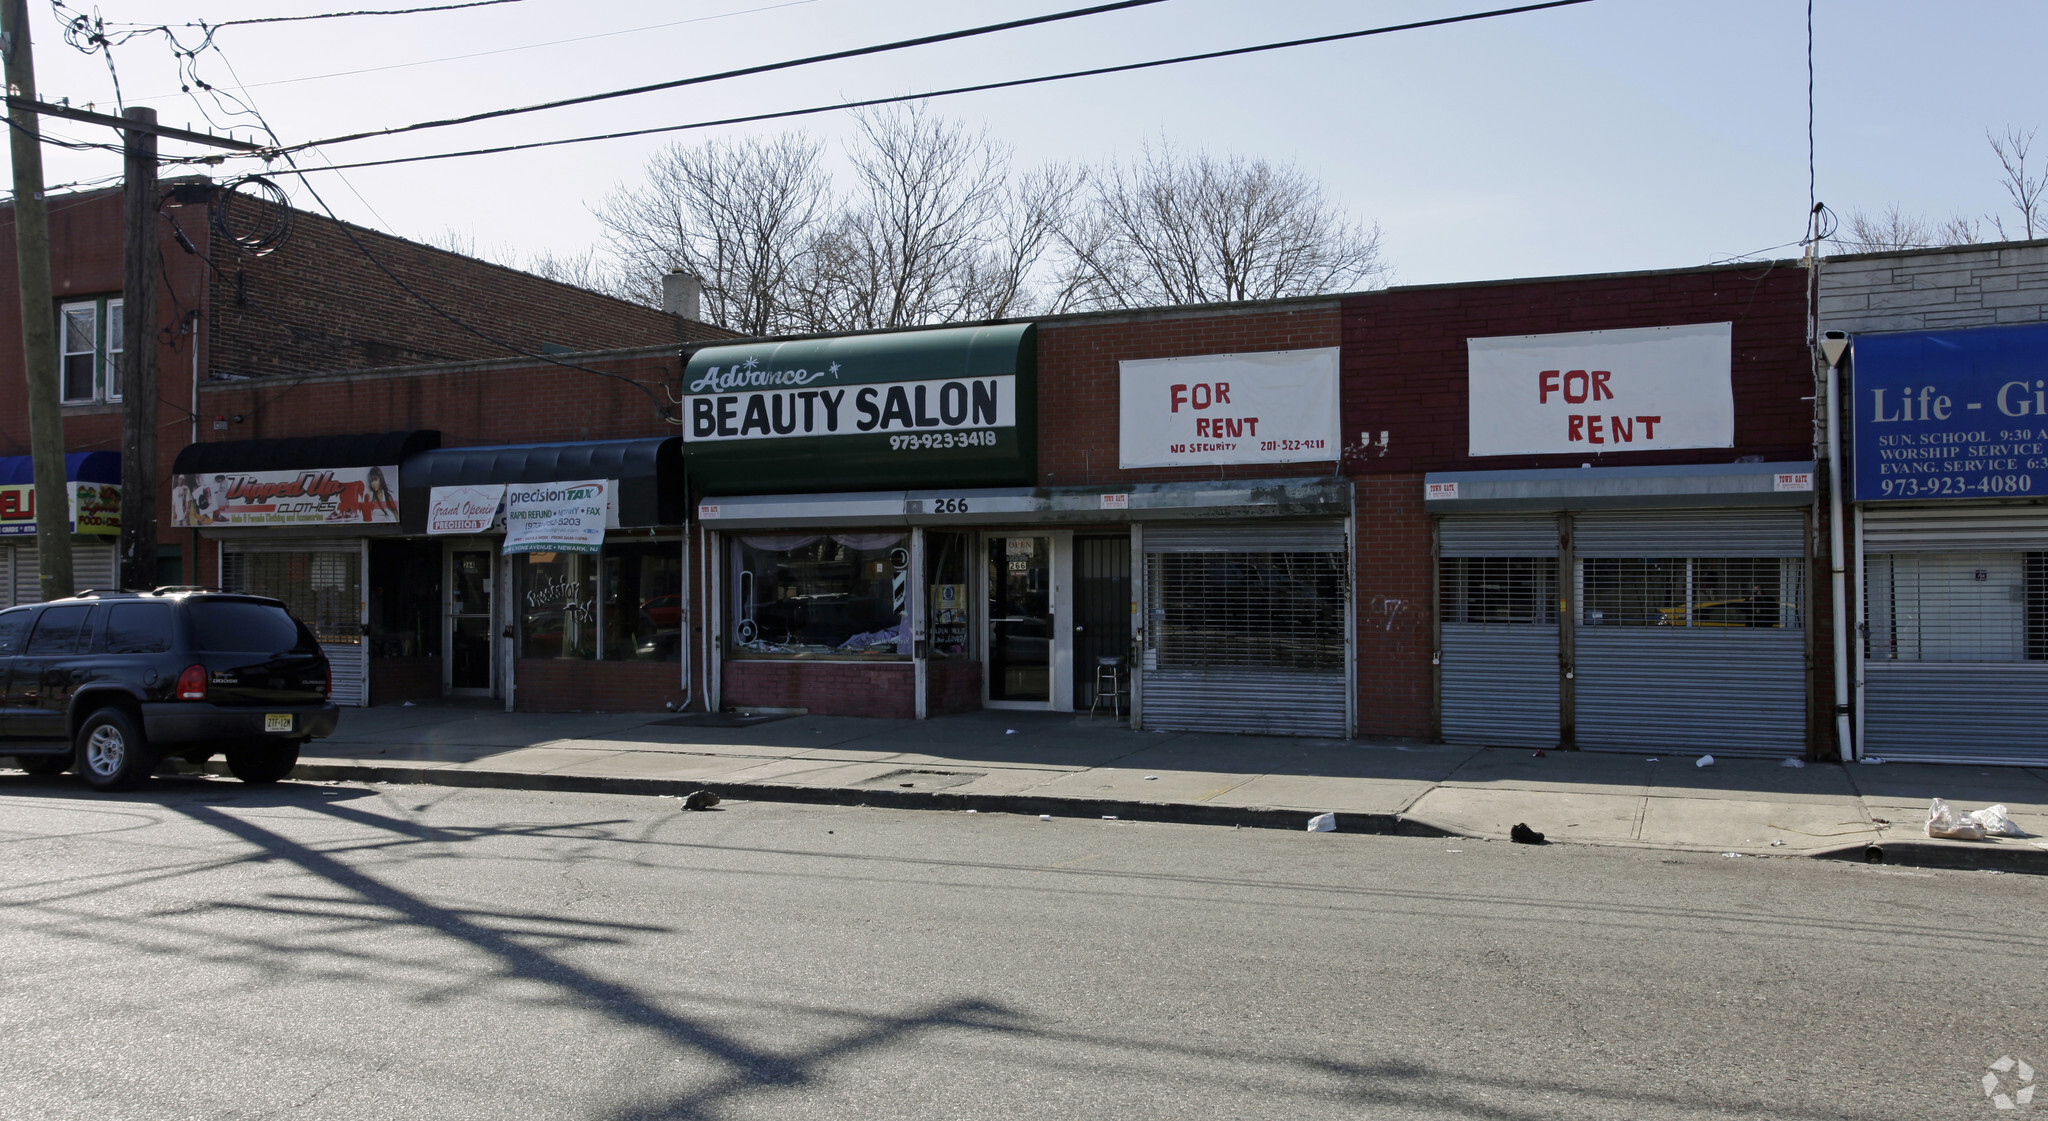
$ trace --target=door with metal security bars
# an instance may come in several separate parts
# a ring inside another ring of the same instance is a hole
[[[1574,515],[1574,712],[1576,744],[1585,750],[1687,751],[1742,756],[1795,756],[1804,754],[1808,706],[1805,621],[1807,519],[1805,509],[1588,513]]]
[[[82,542],[75,539],[72,544],[73,562],[73,590],[112,589],[118,587],[116,547],[113,542]],[[29,536],[14,543],[11,548],[0,548],[0,552],[11,554],[5,567],[0,570],[7,572],[9,583],[0,593],[11,591],[13,604],[42,603],[39,558],[33,536]]]
[[[329,660],[333,682],[331,698],[337,705],[367,705],[367,649],[363,639],[362,547],[358,544],[342,550],[278,549],[241,549],[222,553],[222,589],[281,599],[314,634]]]
[[[1862,570],[1864,619],[1861,753],[1889,760],[2048,765],[2048,512],[2022,506],[1957,510],[1870,511],[1865,514]]]
[[[1448,743],[1544,747],[1557,746],[1560,738],[1560,702],[1558,562],[1559,525],[1556,515],[1452,515],[1439,523],[1440,706],[1442,738]]]
[[[1142,721],[1149,728],[1341,737],[1349,734],[1348,641],[1348,552],[1343,522],[1323,521],[1256,525],[1146,526],[1143,530],[1145,617],[1141,689]]]

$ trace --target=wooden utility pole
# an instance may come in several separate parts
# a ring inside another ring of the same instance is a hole
[[[122,477],[119,585],[124,588],[143,590],[157,587],[157,446],[158,412],[156,283],[159,257],[156,110],[138,107],[125,109],[124,117],[138,126],[124,130],[125,192],[125,241],[122,344],[120,379],[123,406]]]
[[[51,286],[47,215],[44,197],[38,115],[15,109],[10,101],[9,116],[18,283],[31,450],[33,463],[40,591],[44,601],[69,596],[74,590],[70,530],[70,503],[65,475],[59,379],[60,371],[55,335],[56,309]],[[36,99],[36,92],[26,4],[0,0],[0,46],[10,98]]]

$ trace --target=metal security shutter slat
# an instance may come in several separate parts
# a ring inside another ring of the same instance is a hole
[[[1144,548],[1147,553],[1182,552],[1343,552],[1346,547],[1343,523],[1334,521],[1276,522],[1268,524],[1214,525],[1163,523],[1146,523],[1143,530]]]
[[[74,541],[73,548],[74,590],[100,589],[107,590],[120,588],[116,559],[116,547],[112,542],[84,544]]]
[[[1345,675],[1342,671],[1324,672],[1256,670],[1212,667],[1147,671],[1144,678],[1144,724],[1152,729],[1342,737],[1346,734]]]
[[[1265,525],[1145,525],[1146,621],[1141,683],[1144,726],[1162,729],[1342,737],[1348,733],[1345,621],[1348,613],[1348,559],[1343,522],[1274,522]]]
[[[1557,556],[1559,540],[1559,528],[1556,516],[1445,516],[1440,523],[1440,556],[1478,557],[1496,556],[1537,557]]]
[[[1864,553],[1990,550],[2048,550],[2048,507],[2000,506],[1996,507],[1913,509],[1864,508]]]
[[[20,602],[16,597],[14,582],[14,559],[17,549],[13,544],[0,543],[0,607],[13,606]]]
[[[1443,632],[1441,731],[1446,743],[1486,745],[1550,747],[1559,743],[1559,628],[1555,625],[1444,623]]]
[[[222,555],[222,589],[281,598],[322,640],[319,645],[328,658],[333,681],[330,697],[337,705],[360,706],[367,703],[367,647],[359,637],[362,568],[360,546],[352,545],[343,549],[311,549],[302,544],[295,548],[271,546],[252,548],[229,545]],[[303,575],[294,570],[303,566]]]
[[[1806,707],[1803,632],[1768,628],[1637,628],[1581,627],[1575,635],[1576,733],[1578,746],[1587,750],[1648,751],[1691,751],[1738,756],[1796,757],[1804,751]]]
[[[39,574],[39,556],[32,541],[27,544],[17,544],[14,548],[13,594],[15,604],[30,604],[42,601]]]
[[[1574,549],[1579,557],[1796,557],[1805,555],[1806,511],[1795,509],[1633,511],[1589,511],[1574,515]]]
[[[2048,760],[2048,664],[1922,663],[1912,664],[1868,663],[1865,668],[1863,753],[1888,760],[1907,762],[1981,763],[2040,765]]]

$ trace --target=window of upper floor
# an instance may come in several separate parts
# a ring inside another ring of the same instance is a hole
[[[123,330],[123,300],[119,297],[103,297],[66,303],[60,307],[58,327],[62,401],[66,406],[120,401],[120,364]]]

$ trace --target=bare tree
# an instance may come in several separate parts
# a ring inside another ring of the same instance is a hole
[[[538,277],[620,299],[656,306],[660,303],[659,283],[657,279],[650,294],[645,285],[638,285],[593,246],[576,253],[559,254],[547,249],[524,255],[510,243],[488,246],[481,243],[473,230],[463,230],[450,226],[423,239],[424,244],[464,256],[529,273]]]
[[[2015,230],[2009,235],[2000,216],[1993,215],[1992,220],[2001,240],[2031,240],[2048,235],[2048,214],[2044,214],[2042,199],[2044,189],[2048,189],[2048,173],[2037,172],[2030,177],[2027,164],[2030,149],[2037,130],[2029,129],[2023,133],[2009,125],[2003,137],[1994,136],[1987,129],[1986,138],[1999,160],[2003,174],[2001,184],[2008,194],[2010,204],[2019,215]]]
[[[1905,213],[1896,202],[1881,212],[1874,214],[1859,210],[1852,212],[1843,230],[1830,239],[1839,250],[1850,253],[1885,252],[1977,243],[1982,240],[1978,221],[1957,214],[1937,225],[1919,216]]]
[[[761,335],[811,330],[811,324],[792,301],[807,255],[831,208],[831,182],[821,163],[823,145],[798,132],[775,137],[712,141],[695,147],[672,145],[650,158],[645,186],[616,188],[593,212],[604,227],[612,251],[640,299],[658,302],[661,276],[677,268],[703,276],[703,310],[709,322],[748,334]]]
[[[1074,175],[1057,167],[1028,173],[1013,183],[1011,150],[986,134],[914,104],[858,113],[859,143],[848,153],[859,187],[809,247],[800,298],[805,317],[816,331],[881,328],[1018,314],[1034,306],[1034,277],[1073,189]]]
[[[1060,299],[1075,307],[1110,307],[1259,300],[1372,287],[1382,284],[1387,273],[1378,226],[1354,223],[1326,197],[1321,185],[1300,169],[1242,157],[1184,156],[1164,142],[1128,165],[1112,164],[1090,172],[1087,204],[1062,233],[1069,260]]]

